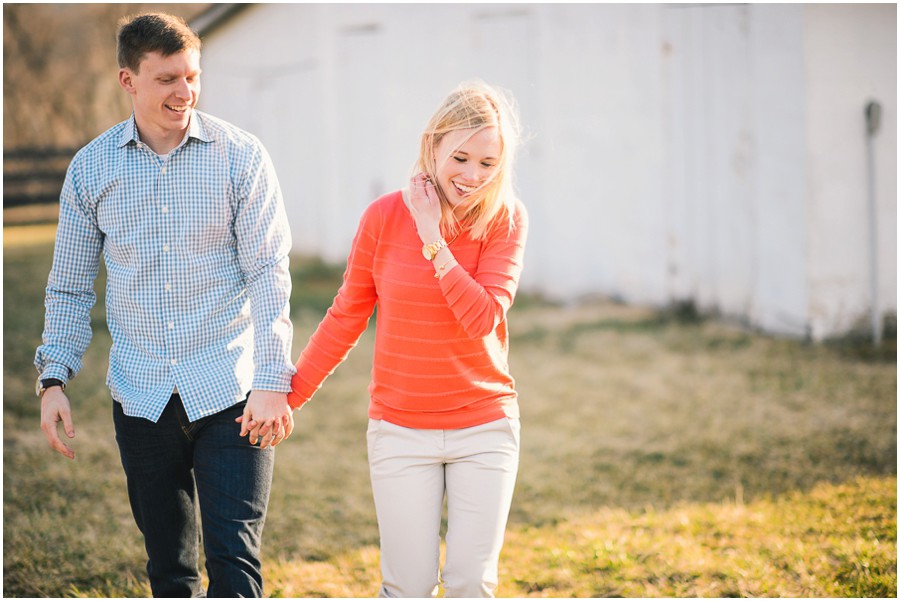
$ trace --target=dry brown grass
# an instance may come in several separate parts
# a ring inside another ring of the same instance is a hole
[[[896,593],[896,352],[858,353],[852,345],[813,345],[759,335],[713,320],[678,320],[676,316],[599,301],[565,309],[522,297],[511,315],[512,341],[511,364],[520,389],[523,425],[521,468],[502,565],[502,594],[515,596],[660,595],[731,595],[890,596]],[[82,373],[70,388],[75,412],[78,460],[70,463],[48,451],[39,430],[31,360],[41,332],[43,291],[52,247],[36,233],[6,230],[4,237],[4,591],[7,596],[138,596],[147,594],[142,543],[130,515],[112,430],[109,396],[103,384],[109,342],[101,306],[94,311],[95,336]],[[370,331],[310,405],[296,415],[298,428],[292,439],[280,446],[266,532],[264,563],[270,593],[282,596],[370,596],[378,590],[377,533],[365,461],[366,395],[373,341]],[[335,293],[341,270],[310,261],[295,261],[295,353],[299,351]]]

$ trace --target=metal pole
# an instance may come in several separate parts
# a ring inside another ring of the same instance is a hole
[[[881,106],[877,101],[871,100],[865,105],[866,127],[866,150],[869,226],[870,252],[871,318],[873,342],[876,347],[880,345],[882,336],[881,319],[881,313],[879,305],[878,245],[877,231],[878,227],[875,187],[875,171],[874,144],[873,139],[880,126]]]

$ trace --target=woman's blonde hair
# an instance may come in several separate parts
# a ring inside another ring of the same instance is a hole
[[[516,107],[511,95],[478,80],[463,83],[450,93],[430,119],[421,135],[419,155],[415,168],[416,172],[423,173],[436,183],[437,161],[434,152],[445,135],[458,130],[472,130],[471,135],[485,128],[496,126],[501,144],[501,150],[496,167],[487,181],[474,192],[463,216],[457,216],[440,187],[436,186],[442,209],[442,228],[447,236],[454,236],[466,229],[474,239],[483,239],[494,226],[504,220],[512,227],[515,201],[512,167],[519,139],[520,130]]]

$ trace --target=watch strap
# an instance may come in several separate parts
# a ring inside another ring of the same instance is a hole
[[[58,386],[65,390],[66,384],[61,380],[54,378],[49,378],[45,379],[38,379],[36,387],[36,392],[39,397],[48,389],[55,386]]]

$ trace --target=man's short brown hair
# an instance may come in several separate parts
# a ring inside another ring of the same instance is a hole
[[[150,52],[159,52],[165,57],[180,52],[190,50],[200,51],[201,41],[199,37],[181,17],[162,13],[153,13],[124,18],[120,21],[117,33],[117,60],[120,68],[127,68],[137,73],[144,55]]]

